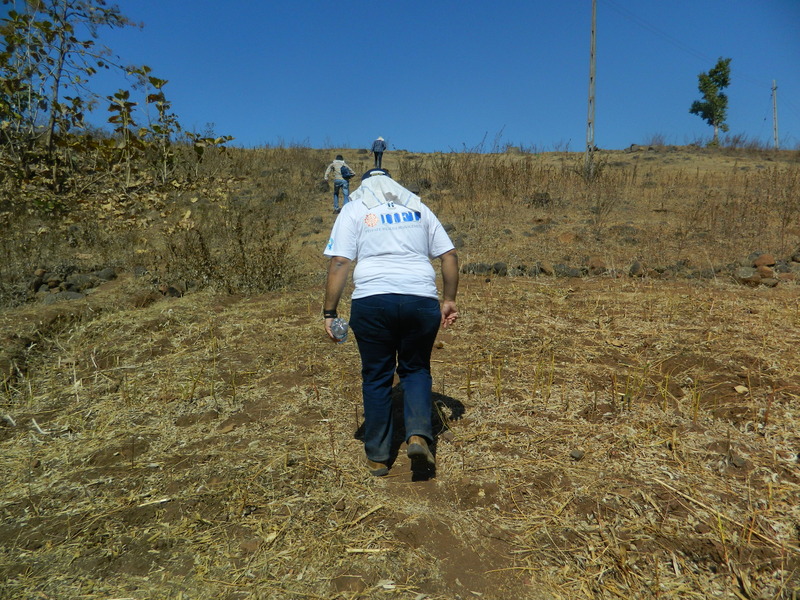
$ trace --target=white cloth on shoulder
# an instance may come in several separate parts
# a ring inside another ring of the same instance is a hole
[[[350,194],[350,202],[360,201],[369,209],[388,202],[393,202],[415,211],[419,211],[421,206],[421,198],[404,187],[386,175],[374,175],[362,181],[358,189]]]

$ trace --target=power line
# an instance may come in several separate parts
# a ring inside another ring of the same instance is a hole
[[[643,29],[660,37],[665,41],[689,55],[702,61],[708,63],[717,60],[706,55],[673,36],[667,33],[619,4],[613,0],[601,0],[606,4],[624,17],[633,22]],[[766,85],[764,81],[759,81],[744,74],[737,73],[737,78],[742,79],[760,87]]]
[[[797,117],[800,117],[800,108],[794,104],[790,101],[783,98],[781,101],[781,106],[782,108],[786,107],[790,108],[792,113]]]
[[[667,32],[623,6],[617,0],[599,0],[603,4],[640,28],[661,39],[689,56],[707,63],[713,63],[716,59],[708,56],[702,52]],[[766,81],[742,72],[737,68],[735,80],[762,89],[766,88],[771,82]],[[784,95],[780,103],[784,114],[789,114],[795,117],[800,116],[800,109],[789,99]],[[774,91],[770,91],[770,111],[772,111],[773,97]],[[765,117],[762,127],[762,132],[767,118]]]
[[[661,37],[676,47],[696,58],[705,62],[713,60],[685,44],[681,41],[641,18],[612,0],[601,0],[623,16],[632,21],[644,29]]]

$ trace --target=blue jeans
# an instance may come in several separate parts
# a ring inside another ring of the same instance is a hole
[[[441,319],[441,312],[437,299],[402,294],[381,294],[353,300],[351,306],[350,325],[356,339],[362,362],[362,389],[364,412],[364,439],[366,455],[370,460],[385,463],[390,459],[394,432],[391,391],[395,370],[399,376],[403,387],[405,439],[417,434],[433,442],[432,411],[432,379],[430,371],[430,357]]]
[[[343,205],[349,202],[349,181],[342,179],[334,179],[333,202],[333,206],[334,210],[339,210],[339,190],[342,189],[343,193]]]

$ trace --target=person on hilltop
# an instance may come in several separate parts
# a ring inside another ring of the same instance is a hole
[[[353,172],[345,162],[342,155],[336,155],[335,159],[328,165],[324,175],[324,179],[326,183],[332,174],[334,186],[333,191],[333,213],[338,215],[340,211],[339,202],[339,191],[341,190],[343,194],[343,205],[347,204],[349,200],[349,178],[352,177]]]
[[[387,145],[383,137],[379,137],[372,143],[371,151],[374,155],[374,168],[382,168],[382,158],[383,154],[387,147]]]
[[[372,169],[363,175],[361,184],[336,219],[324,255],[330,257],[323,304],[324,327],[329,337],[336,341],[331,329],[352,263],[357,260],[353,274],[354,289],[351,300],[349,325],[355,336],[362,364],[362,392],[364,412],[364,443],[368,470],[375,476],[387,475],[390,467],[394,429],[391,391],[395,371],[400,378],[403,391],[406,450],[413,472],[431,473],[435,471],[435,458],[430,448],[433,442],[431,352],[439,327],[448,327],[458,320],[456,301],[459,278],[458,257],[454,246],[435,214],[414,194],[393,180],[386,169]],[[435,258],[440,260],[443,288],[440,308],[435,271],[430,260]]]

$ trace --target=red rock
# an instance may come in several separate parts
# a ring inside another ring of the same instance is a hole
[[[587,266],[589,273],[595,275],[605,273],[607,270],[607,266],[605,262],[601,257],[597,256],[591,256],[587,262]]]
[[[761,265],[756,267],[758,274],[763,278],[774,278],[774,271],[769,266]]]
[[[761,266],[775,266],[776,262],[774,255],[766,253],[758,256],[753,262],[752,266],[757,268]]]

